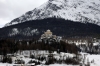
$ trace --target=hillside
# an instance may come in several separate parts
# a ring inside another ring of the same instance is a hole
[[[23,39],[27,39],[31,38],[29,39],[35,38],[39,38],[41,35],[42,34],[48,29],[50,29],[53,33],[55,35],[65,37],[65,38],[70,37],[100,37],[100,26],[86,22],[87,23],[74,22],[69,20],[54,18],[46,18],[48,19],[35,20],[29,21],[22,23],[6,27],[0,29],[0,38],[8,38]]]

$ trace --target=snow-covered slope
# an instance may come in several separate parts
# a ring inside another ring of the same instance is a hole
[[[26,13],[20,17],[13,20],[9,23],[4,26],[8,26],[20,23],[31,20],[42,19],[52,17],[61,18],[65,18],[63,19],[69,20],[81,22],[85,23],[86,21],[92,23],[100,25],[100,0],[49,0],[49,1],[40,6],[41,7],[36,8],[33,10]]]

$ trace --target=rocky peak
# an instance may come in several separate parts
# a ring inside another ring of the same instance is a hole
[[[21,23],[26,21],[35,20],[47,18],[51,18],[54,17],[58,18],[62,18],[66,20],[78,21],[79,22],[85,23],[87,22],[95,24],[100,25],[100,6],[99,8],[100,4],[100,0],[49,0],[49,1],[45,3],[39,7],[34,9],[34,10],[28,12],[20,17],[17,18],[13,20],[9,23],[4,26],[8,26]]]

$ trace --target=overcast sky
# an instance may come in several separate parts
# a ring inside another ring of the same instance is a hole
[[[0,0],[0,29],[2,27],[7,23],[8,23],[15,18],[19,17],[20,16],[26,12],[32,10],[37,7],[38,7],[47,1],[49,0]]]

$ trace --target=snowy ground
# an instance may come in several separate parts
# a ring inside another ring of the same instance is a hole
[[[39,66],[80,66],[78,65],[72,65],[60,64],[52,64],[50,65],[36,65]],[[10,64],[4,63],[6,64],[0,63],[0,66],[12,66],[16,64]],[[20,66],[22,65],[17,65]]]
[[[89,62],[92,62],[94,62],[90,64],[92,65],[89,66],[100,66],[100,55],[87,55],[87,58]]]
[[[72,65],[60,64],[52,64],[48,66],[80,66],[78,65]],[[38,65],[36,66],[40,66],[42,65]],[[47,66],[47,65],[46,64],[46,66]]]
[[[82,56],[84,58],[85,62],[84,63],[87,64],[88,61],[90,63],[90,66],[100,66],[100,55],[91,55],[86,53],[80,53]],[[59,55],[57,52],[52,53],[54,54],[54,57],[59,59],[59,58],[62,58],[64,55],[65,57],[73,57],[74,56],[74,54],[70,54],[70,53],[63,53],[62,51]],[[24,60],[26,65],[25,66],[28,66],[29,64],[28,63],[30,60],[36,60],[37,59],[25,58],[25,57],[23,57],[24,56],[24,54],[26,55],[28,55],[28,54],[26,54],[27,52],[25,51],[24,53],[22,53],[23,55],[18,55],[22,57],[21,59]],[[37,65],[37,66],[79,66],[79,65],[66,65],[66,64]],[[16,64],[7,64],[7,63],[0,63],[0,66],[13,66],[16,65]],[[48,52],[44,52],[43,54],[45,55],[48,55]],[[17,66],[22,66],[17,64]],[[37,55],[39,54],[37,53]],[[83,61],[82,62],[83,63]],[[41,53],[42,54],[42,53]],[[14,62],[13,62],[14,63]],[[28,64],[28,65],[27,65]]]
[[[100,66],[100,54],[96,55],[92,54],[91,55],[86,53],[80,53],[84,56],[83,57],[85,56],[85,63],[86,65],[88,61],[90,64],[90,66]]]
[[[90,62],[90,66],[100,66],[100,55],[90,55],[89,53],[86,57],[86,61],[85,62],[89,61]],[[78,65],[72,65],[60,64],[52,64],[50,65],[36,65],[39,66],[80,66]],[[12,66],[16,64],[11,64],[3,63],[5,64],[1,63],[0,62],[0,66]],[[19,66],[20,66],[20,65],[19,64]]]

